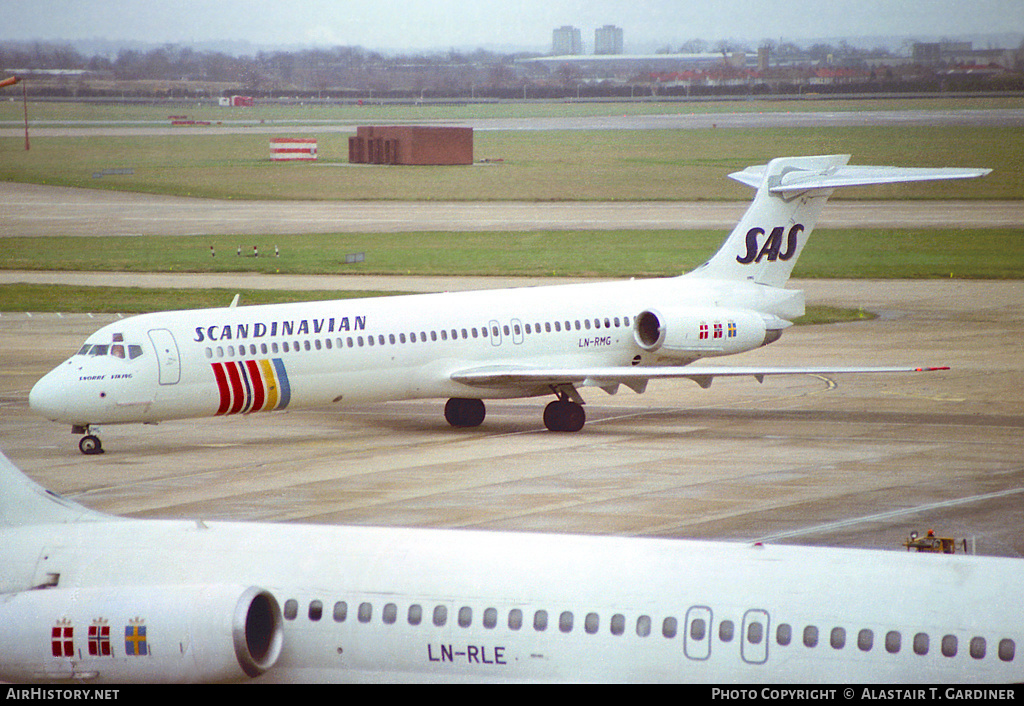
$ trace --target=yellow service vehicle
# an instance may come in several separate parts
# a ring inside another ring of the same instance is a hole
[[[960,540],[948,537],[937,537],[933,530],[928,530],[925,536],[921,537],[916,531],[911,533],[908,539],[904,544],[908,551],[915,550],[919,552],[952,554],[956,553],[958,542],[961,548],[960,551],[967,553],[967,543],[966,539]]]

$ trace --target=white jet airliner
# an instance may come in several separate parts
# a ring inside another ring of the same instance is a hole
[[[639,393],[655,378],[688,378],[707,388],[716,376],[799,374],[920,371],[920,366],[800,368],[688,366],[699,359],[745,352],[775,341],[804,311],[803,291],[783,289],[829,195],[835,187],[983,176],[991,170],[847,166],[848,155],[782,158],[729,175],[757,190],[750,208],[710,261],[684,276],[662,279],[321,302],[220,308],[146,314],[108,325],[90,336],[77,354],[42,378],[30,392],[30,407],[49,419],[71,424],[84,454],[103,451],[95,425],[248,413],[341,403],[448,397],[444,416],[453,427],[477,427],[485,417],[484,399],[555,395],[544,411],[544,426],[553,431],[579,431],[586,421],[580,387],[594,386],[614,394],[622,384]]]
[[[132,520],[97,513],[46,491],[23,475],[0,453],[0,681],[92,684],[142,682],[285,681],[506,681],[882,683],[1022,682],[1024,671],[1024,560],[1007,558],[640,538],[418,529],[174,520]]]

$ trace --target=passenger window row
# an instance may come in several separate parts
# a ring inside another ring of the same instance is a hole
[[[574,613],[568,610],[554,615],[543,609],[534,611],[531,616],[517,607],[500,616],[508,630],[517,631],[527,625],[540,632],[556,628],[559,632],[568,634],[578,628]],[[832,649],[841,650],[847,646],[848,634],[846,628],[834,627],[824,637],[817,626],[809,625],[803,629],[800,640],[806,648],[816,648],[825,638]],[[421,604],[410,604],[405,612],[404,619],[409,625],[420,626],[426,617],[435,627],[445,627],[450,619],[448,605],[436,604],[427,617]],[[703,617],[690,620],[688,640],[701,644],[708,636],[708,622]],[[980,660],[988,656],[988,639],[974,636],[968,643],[967,652],[973,659]],[[898,654],[903,647],[903,634],[898,631],[887,631],[881,641],[887,653]],[[996,642],[995,653],[1001,661],[1010,662],[1015,659],[1015,640],[1004,638]],[[758,646],[766,637],[763,622],[751,621],[746,627],[745,641]],[[855,643],[860,652],[870,652],[875,646],[875,632],[869,628],[856,632]],[[919,632],[912,636],[910,647],[916,655],[927,655],[931,648],[931,638],[927,633]],[[939,652],[946,657],[956,657],[960,650],[959,639],[954,635],[944,635],[939,642]],[[775,628],[776,645],[787,647],[793,644],[794,632],[791,624],[781,623]],[[723,643],[731,643],[736,637],[736,625],[731,619],[718,622],[718,640]],[[628,629],[625,614],[616,613],[608,620],[607,631],[614,636],[624,635]],[[654,622],[650,616],[639,615],[631,626],[638,637],[651,636]],[[586,634],[597,634],[601,628],[601,618],[596,612],[590,612],[584,615],[581,627]],[[397,603],[388,602],[380,610],[380,621],[385,624],[395,624],[400,619]],[[474,622],[473,607],[461,606],[453,616],[458,627],[469,628]],[[660,631],[664,638],[675,638],[680,630],[678,619],[670,616],[661,620]],[[374,608],[371,602],[360,602],[356,608],[355,619],[364,624],[373,622]],[[350,619],[348,602],[340,601],[333,604],[331,619],[338,624]],[[483,611],[481,623],[485,629],[497,629],[499,622],[499,611],[490,606]],[[316,623],[324,617],[324,603],[314,599],[308,605],[307,618]],[[289,621],[297,620],[300,603],[295,599],[287,599],[284,605],[284,618]]]
[[[497,629],[500,621],[510,630],[517,631],[526,626],[542,632],[551,628],[569,634],[580,627],[588,634],[597,634],[601,627],[601,617],[595,612],[586,613],[581,626],[577,626],[574,612],[564,611],[556,615],[544,610],[536,610],[531,614],[518,608],[513,608],[500,616],[497,608],[489,607],[482,612],[481,623],[485,629]],[[448,605],[442,604],[435,605],[426,616],[421,604],[410,604],[402,617],[409,625],[418,626],[426,619],[436,627],[445,627],[453,617],[458,626],[464,628],[471,627],[474,621],[474,609],[468,606],[462,606],[450,617]],[[620,636],[627,632],[627,620],[624,614],[616,613],[608,621],[609,634]],[[361,602],[356,606],[355,619],[361,623],[370,623],[374,618],[374,605],[369,602]],[[385,624],[395,624],[399,619],[399,609],[396,603],[386,603],[380,610],[380,620]],[[342,623],[349,619],[349,604],[340,600],[331,607],[331,619],[335,622]],[[322,601],[314,600],[309,603],[306,614],[310,621],[317,622],[324,618],[325,607]],[[638,636],[647,637],[652,633],[652,618],[641,614],[635,621],[635,631]],[[676,637],[678,626],[676,618],[669,617],[662,620],[661,631],[663,636],[669,638]],[[284,605],[284,619],[291,621],[297,619],[299,611],[298,600],[288,598]]]
[[[848,640],[853,638],[844,627],[834,627],[827,633],[827,642],[830,647],[837,650],[844,649],[847,645]],[[946,657],[956,657],[961,648],[958,636],[946,634],[940,639],[938,646],[940,653]],[[928,633],[916,632],[910,640],[910,647],[916,655],[927,655],[932,648],[931,639]],[[893,630],[885,633],[882,643],[886,652],[897,655],[903,648],[903,633]],[[803,629],[801,639],[803,645],[809,648],[815,648],[826,639],[820,632],[817,626],[809,625]],[[968,642],[967,653],[974,659],[984,659],[988,652],[988,640],[983,637],[974,637]],[[860,651],[868,652],[875,647],[875,632],[870,629],[861,629],[856,633],[855,644]],[[1010,662],[1015,659],[1015,640],[1003,638],[996,645],[996,653],[1001,661]],[[790,624],[782,623],[776,629],[776,643],[783,647],[791,645],[793,638],[793,632]]]
[[[377,347],[417,343],[510,337],[517,338],[525,335],[620,328],[631,326],[631,319],[627,317],[606,317],[600,318],[522,324],[518,322],[500,325],[493,323],[487,326],[444,329],[417,332],[351,336],[288,341],[278,341],[210,347],[205,347],[205,355],[208,359],[252,355],[275,355],[283,353],[350,348]]]

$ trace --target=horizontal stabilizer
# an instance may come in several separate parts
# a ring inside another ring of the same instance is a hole
[[[945,168],[909,168],[878,166],[843,166],[823,171],[794,169],[774,179],[767,185],[770,193],[790,193],[817,189],[924,181],[976,178],[990,173],[991,169]],[[733,179],[754,188],[761,188],[764,182],[767,165],[757,165],[729,175]]]
[[[605,387],[615,382],[631,386],[637,382],[655,379],[690,378],[703,387],[710,385],[710,380],[715,377],[751,376],[760,379],[765,376],[778,375],[821,375],[859,373],[903,373],[948,370],[945,366],[804,367],[665,366],[629,367],[615,366],[584,368],[534,368],[511,366],[488,366],[455,372],[451,376],[451,380],[472,386],[494,388],[518,388],[568,384]]]

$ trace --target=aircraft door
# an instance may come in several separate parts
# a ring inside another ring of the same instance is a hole
[[[514,344],[518,345],[524,343],[524,328],[522,322],[518,319],[512,319],[511,322],[512,339]]]
[[[154,346],[158,360],[159,380],[159,385],[170,385],[179,383],[181,371],[179,351],[171,331],[164,329],[149,330],[149,337]]]
[[[500,346],[502,343],[502,337],[500,324],[495,319],[489,322],[491,342],[493,346]]]
[[[686,616],[684,639],[684,652],[687,658],[695,660],[706,660],[710,657],[711,641],[712,613],[710,608],[703,606],[695,606],[688,609]]]
[[[743,628],[741,638],[741,656],[746,663],[761,664],[767,661],[768,653],[768,643],[770,623],[767,612],[760,609],[750,609],[743,616]]]

